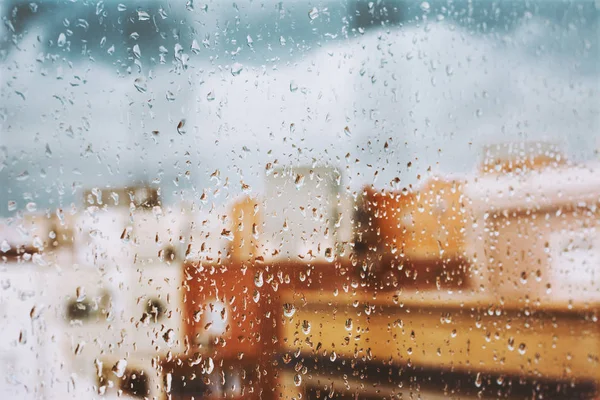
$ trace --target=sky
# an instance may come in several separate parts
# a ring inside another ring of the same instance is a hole
[[[17,44],[9,44],[0,66],[0,201],[0,215],[14,215],[7,203],[43,210],[79,204],[83,188],[125,185],[138,180],[161,186],[165,201],[197,199],[206,191],[209,202],[224,203],[243,192],[259,194],[263,191],[266,166],[328,165],[340,169],[351,192],[371,183],[380,188],[417,185],[431,174],[470,174],[481,161],[482,147],[490,143],[543,140],[557,143],[572,160],[592,160],[600,142],[598,43],[598,12],[569,11],[560,18],[548,18],[548,11],[533,12],[514,7],[520,13],[510,28],[481,30],[481,21],[462,23],[432,12],[441,1],[415,11],[420,17],[394,25],[359,30],[344,21],[349,6],[317,7],[317,15],[305,2],[283,2],[285,10],[291,10],[280,25],[299,24],[297,32],[263,22],[268,16],[281,15],[281,7],[267,2],[261,9],[240,2],[240,18],[228,8],[215,19],[193,19],[191,40],[166,41],[162,49],[150,39],[114,44],[120,59],[110,61],[108,41],[88,57],[79,57],[59,46],[61,28],[33,23],[20,33]],[[231,24],[237,27],[233,36],[216,39]],[[209,32],[215,48],[201,43]],[[168,18],[179,19],[178,8]],[[166,65],[157,64],[162,52]]]

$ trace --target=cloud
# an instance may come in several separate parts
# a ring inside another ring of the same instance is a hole
[[[108,68],[84,63],[71,66],[62,60],[35,62],[37,42],[26,43],[3,67],[2,102],[2,144],[8,148],[9,164],[1,173],[5,184],[16,189],[11,196],[18,197],[20,192],[45,187],[68,187],[76,180],[82,185],[123,184],[132,179],[159,179],[168,197],[181,188],[215,189],[218,185],[208,177],[217,169],[221,172],[221,193],[240,193],[242,181],[260,193],[266,164],[278,160],[279,165],[316,163],[339,165],[353,189],[373,182],[382,187],[398,176],[402,185],[418,183],[417,174],[426,175],[429,168],[438,173],[466,173],[477,166],[483,145],[493,142],[544,140],[562,143],[574,158],[592,158],[599,131],[597,75],[578,74],[576,68],[566,68],[573,59],[558,61],[554,54],[533,57],[521,36],[536,32],[533,40],[557,34],[538,21],[529,21],[506,41],[477,35],[445,22],[370,32],[360,37],[330,42],[314,52],[308,52],[292,63],[240,63],[191,57],[187,68],[152,68],[142,65],[142,73],[119,76]],[[14,176],[27,168],[32,176],[43,167],[49,177],[15,183]],[[56,80],[57,68],[62,68],[63,79]],[[228,188],[222,188],[226,178],[231,179]],[[46,144],[53,154],[46,155]],[[176,128],[185,119],[183,129]],[[62,198],[69,199],[68,189]]]

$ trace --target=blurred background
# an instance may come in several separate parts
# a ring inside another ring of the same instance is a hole
[[[5,0],[0,3],[0,291],[2,324],[0,393],[6,398],[367,398],[595,398],[599,379],[600,238],[597,233],[600,195],[599,1],[378,0],[201,2],[196,0],[168,1]]]

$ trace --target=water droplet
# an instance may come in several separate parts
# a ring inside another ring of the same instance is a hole
[[[337,358],[337,355],[335,351],[332,351],[330,355],[330,359],[333,363]]]
[[[298,85],[294,82],[296,81],[291,81],[289,86],[290,92],[294,93],[295,92],[298,90]]]
[[[192,53],[197,54],[199,54],[201,49],[199,45],[199,44],[195,38],[192,42],[191,49]]]
[[[426,12],[430,10],[430,4],[426,1],[425,1],[421,3],[420,7],[423,12]]]
[[[112,368],[112,373],[113,371],[114,375],[120,378],[124,376],[126,369],[127,365],[127,361],[125,359],[121,359],[116,362]]]
[[[96,374],[98,377],[102,377],[103,371],[103,362],[96,358],[94,361],[94,365],[96,370]]]
[[[135,58],[139,59],[141,56],[141,52],[140,48],[138,44],[135,44],[133,47],[133,54]]]
[[[288,354],[290,353],[285,353],[282,358],[282,359],[285,364],[289,364],[292,360],[292,357]]]
[[[26,170],[24,171],[18,175],[17,174],[16,180],[19,181],[24,181],[28,179],[29,177],[29,172]]]
[[[257,287],[262,287],[264,283],[263,276],[263,272],[261,271],[255,274],[254,282]]]
[[[203,364],[205,374],[210,374],[213,372],[214,368],[214,362],[211,357],[207,357],[204,361],[204,366]]]
[[[172,373],[168,372],[166,375],[165,380],[165,391],[166,393],[170,393],[171,392],[172,384]]]
[[[478,372],[476,376],[475,385],[478,388],[482,386],[482,382],[481,373]]]
[[[525,343],[521,343],[519,346],[518,351],[521,355],[524,355],[526,352],[526,345]]]
[[[314,7],[308,12],[308,16],[311,21],[315,19],[319,16],[319,12],[317,8],[315,7]]]
[[[11,247],[7,241],[5,240],[4,239],[0,245],[0,250],[4,253],[8,252],[11,248]]]
[[[231,67],[231,74],[234,76],[239,76],[243,69],[243,65],[240,63],[235,62]]]
[[[146,21],[150,19],[150,15],[147,12],[140,10],[137,11],[138,17],[138,19],[141,21]]]
[[[82,353],[86,343],[84,342],[86,341],[80,341],[76,346],[74,352],[75,355],[79,355]]]
[[[182,135],[186,133],[185,127],[186,123],[186,121],[187,120],[183,119],[178,123],[177,128],[177,132],[181,135]]]
[[[514,349],[514,339],[513,337],[509,337],[508,342],[508,346],[507,346],[510,351],[513,351]]]
[[[66,43],[66,37],[64,33],[60,33],[57,41],[57,45],[60,47],[63,47]]]
[[[208,93],[206,97],[209,102],[215,100],[215,95],[213,91],[212,91],[208,92]]]
[[[118,3],[117,9],[119,12],[123,12],[127,10],[127,8],[125,4],[120,3],[119,5]]]
[[[290,318],[294,315],[296,310],[294,305],[289,303],[285,303],[283,306],[283,312],[286,317]]]
[[[81,286],[78,286],[76,289],[76,300],[77,302],[81,302],[85,299],[86,295],[85,288]]]
[[[266,164],[265,168],[265,172],[266,176],[270,176],[273,171],[273,164],[270,162]]]
[[[335,258],[335,256],[332,248],[331,247],[327,247],[329,248],[326,248],[324,253],[325,259],[329,262],[333,262]]]
[[[173,345],[175,342],[176,335],[174,330],[173,329],[169,329],[164,333],[163,338],[165,342],[166,342],[169,347],[173,346]]]
[[[145,93],[147,90],[147,86],[146,82],[144,78],[139,77],[134,80],[134,85],[137,90],[141,93]]]
[[[301,174],[297,174],[295,180],[295,185],[297,189],[300,189],[304,184],[305,180],[305,176]]]
[[[295,374],[294,377],[294,383],[296,386],[300,386],[302,381],[302,378],[300,374]]]
[[[351,137],[351,132],[348,126],[347,126],[344,128],[344,132],[347,137]]]
[[[231,231],[226,229],[223,229],[221,233],[221,237],[226,239],[230,241],[234,240],[233,239],[233,235]]]
[[[351,318],[348,318],[345,322],[345,329],[348,331],[352,331],[353,327],[353,322]]]
[[[303,320],[302,325],[302,330],[305,335],[307,335],[310,333],[311,329],[311,325],[309,321],[305,320]]]

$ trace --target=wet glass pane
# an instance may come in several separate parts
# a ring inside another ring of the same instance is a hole
[[[477,399],[596,399],[600,394],[600,70],[599,1],[377,0],[304,1],[6,0],[0,3],[0,348],[0,398],[13,399]]]

